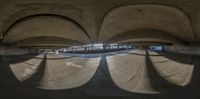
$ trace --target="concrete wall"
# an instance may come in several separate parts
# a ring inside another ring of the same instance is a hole
[[[164,50],[166,51],[179,53],[186,54],[196,55],[200,55],[200,46],[189,46],[177,45],[173,45],[171,46],[164,46]]]
[[[20,55],[29,54],[29,51],[26,49],[16,48],[10,47],[6,47],[0,46],[0,55]]]

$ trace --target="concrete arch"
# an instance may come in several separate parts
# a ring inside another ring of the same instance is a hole
[[[83,43],[89,43],[90,41],[90,37],[81,25],[72,19],[62,16],[50,14],[37,14],[39,15],[34,15],[23,18],[17,21],[12,25],[8,29],[3,35],[2,44],[9,44],[22,40],[29,38],[40,37],[46,36],[55,37],[59,37]]]
[[[179,38],[187,42],[192,42],[195,40],[194,37],[190,22],[187,16],[184,12],[177,8],[170,6],[160,5],[146,4],[142,4],[140,5],[129,5],[118,7],[113,9],[105,16],[99,33],[99,37],[98,38],[99,42],[106,42],[112,38],[120,34],[130,32],[128,31],[143,30],[155,30],[164,31],[163,34],[165,33],[169,33],[175,37]]]
[[[38,37],[34,37],[25,39],[18,41],[15,42],[10,45],[10,46],[21,47],[37,47],[42,48],[47,47],[45,48],[52,47],[68,47],[76,45],[82,45],[83,43],[68,39],[60,37],[54,37],[44,36],[40,36]]]
[[[111,43],[115,43],[115,42],[119,43],[132,42],[148,42],[146,41],[152,42],[150,41],[155,42],[160,42],[172,44],[176,43],[181,44],[186,44],[188,43],[183,40],[169,33],[163,32],[165,31],[153,30],[148,30],[142,29],[144,30],[137,30],[131,31],[124,33],[119,34],[113,37],[106,42]]]

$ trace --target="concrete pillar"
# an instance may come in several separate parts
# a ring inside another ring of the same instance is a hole
[[[107,44],[103,43],[103,51],[107,50],[106,49],[106,45]]]
[[[119,44],[117,44],[117,49],[119,49]]]
[[[145,45],[142,45],[138,46],[138,49],[143,50],[149,49],[147,48],[149,47]]]
[[[72,49],[71,51],[74,52],[74,47],[72,46],[71,50]]]

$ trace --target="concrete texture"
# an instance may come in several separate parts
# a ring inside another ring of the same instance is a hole
[[[14,47],[10,47],[0,46],[0,55],[18,55],[29,54],[29,51],[27,49],[23,49]]]
[[[180,53],[185,54],[196,55],[200,55],[200,47],[197,45],[184,46],[182,45],[175,45],[171,46],[164,46],[164,50],[169,52]]]
[[[38,86],[39,87],[43,89],[65,89],[77,87],[82,85],[88,81],[94,74],[96,70],[100,60],[100,58],[81,58],[66,56],[62,56],[60,55],[58,56],[54,54],[46,54],[45,65],[45,71],[40,71],[40,65],[44,59],[44,54],[43,54],[36,56],[33,58],[20,63],[10,64],[10,67],[13,72],[16,76],[19,81],[25,81],[34,75],[38,73],[36,72],[43,72],[42,78],[41,81]]]
[[[190,22],[185,14],[180,10],[173,7],[160,5],[148,5],[143,4],[145,5],[136,5],[124,6],[116,8],[110,11],[105,17],[100,31],[99,36],[100,41],[106,41],[113,37],[122,33],[126,33],[129,32],[134,33],[132,34],[139,32],[135,30],[149,30],[150,34],[152,31],[150,30],[158,30],[165,35],[167,33],[171,34],[175,36],[185,40],[186,41],[193,41],[194,39]],[[165,36],[167,40],[171,37]],[[185,34],[186,35],[188,36],[186,38]],[[156,36],[152,36],[152,38],[154,37]],[[148,34],[148,31],[144,31],[147,32]],[[158,35],[160,34],[155,34]]]
[[[146,35],[153,30],[160,31],[159,35],[156,33],[157,37],[152,36],[149,38],[153,39],[150,41],[157,41],[173,43],[179,43],[182,41],[189,43],[198,42],[200,41],[199,16],[199,4],[200,4],[198,0],[164,0],[150,0],[146,1],[136,0],[125,0],[121,1],[115,0],[85,0],[83,1],[79,0],[71,1],[67,0],[61,1],[43,1],[41,2],[33,0],[1,0],[0,21],[0,29],[3,40],[2,44],[5,44],[20,40],[26,39],[39,36],[52,36],[65,38],[73,40],[84,43],[93,42],[105,42],[110,39],[120,34],[128,33],[133,33],[138,30],[148,30],[144,34],[139,37],[128,38],[130,39],[128,41],[126,37],[120,36],[127,42],[135,41],[133,39],[144,39],[141,41],[145,41]],[[118,43],[120,38],[117,38],[112,41]],[[158,41],[158,37],[162,38]],[[172,40],[171,38],[177,38]]]
[[[81,99],[86,98],[92,99],[97,98],[129,99],[199,99],[200,85],[200,57],[194,54],[198,52],[192,52],[193,54],[188,55],[188,45],[199,44],[200,40],[200,1],[198,0],[41,0],[0,0],[0,46],[10,47],[11,49],[4,48],[0,53],[0,99],[64,99],[68,98]],[[144,50],[125,51],[117,53],[95,54],[82,55],[58,54],[46,53],[38,55],[30,55],[25,53],[20,49],[14,47],[42,48],[63,47],[94,43],[106,43],[127,43],[131,44],[136,43],[144,49],[146,45],[157,44],[167,44],[172,45],[179,44],[187,46],[184,53],[176,53],[182,51],[180,47],[169,52],[155,52]],[[198,51],[196,46],[193,51]]]
[[[25,39],[32,39],[35,37],[42,37],[44,38],[43,41],[46,40],[46,42],[49,42],[49,44],[51,43],[52,39],[45,39],[45,37],[50,37],[48,38],[54,37],[58,37],[64,39],[69,39],[73,44],[73,41],[81,42],[86,44],[90,42],[90,41],[86,34],[84,30],[72,21],[66,18],[61,17],[52,15],[39,15],[37,16],[30,17],[23,19],[20,23],[16,23],[12,28],[11,27],[2,42],[8,44],[21,41],[21,40],[25,40],[22,44],[22,46],[24,42],[29,43],[31,44],[36,42],[40,44],[41,42],[39,41],[42,41],[37,39],[34,41],[28,41]],[[71,42],[70,41],[66,41],[69,42]],[[74,45],[76,45],[75,43]],[[40,42],[37,42],[38,41]]]
[[[185,41],[171,34],[167,33],[163,31],[153,30],[147,30],[143,29],[145,30],[140,30],[130,31],[126,33],[122,33],[115,35],[117,36],[111,36],[113,37],[106,41],[108,43],[124,43],[131,42],[135,44],[137,42],[156,42],[165,43],[174,44],[174,43],[178,44],[182,44],[182,45],[186,43]]]
[[[180,63],[176,61],[169,59],[154,52],[149,52],[149,62],[152,62],[150,63],[149,64],[146,58],[146,51],[144,50],[142,51],[132,51],[128,53],[114,56],[107,57],[108,62],[111,75],[115,83],[121,88],[130,91],[134,92],[149,93],[160,93],[160,91],[157,91],[154,87],[151,80],[151,77],[149,74],[153,73],[153,69],[152,71],[151,68],[154,68],[160,76],[168,82],[172,83],[175,85],[179,86],[183,86],[187,85],[190,81],[192,75],[193,65],[191,64]],[[163,83],[159,83],[161,87]],[[167,91],[167,86],[165,86]],[[152,77],[156,77],[157,76],[152,76]],[[152,65],[153,67],[150,66]]]
[[[178,54],[168,53],[157,53],[149,51],[141,50],[135,50],[126,52],[102,54],[101,57],[92,58],[84,57],[81,58],[77,57],[71,57],[64,55],[46,54],[35,56],[23,56],[19,57],[17,61],[15,57],[9,57],[7,56],[1,57],[1,88],[0,90],[2,94],[0,96],[4,99],[12,99],[18,97],[25,99],[41,99],[45,98],[50,99],[59,99],[74,98],[78,99],[89,98],[99,98],[131,99],[129,98],[144,99],[192,99],[197,99],[200,97],[198,93],[199,91],[199,81],[200,83],[199,74],[199,56],[191,56]]]

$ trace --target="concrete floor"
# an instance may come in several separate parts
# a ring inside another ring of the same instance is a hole
[[[95,98],[129,99],[199,99],[200,97],[199,93],[200,89],[200,65],[199,56],[192,56],[173,53],[156,52],[141,50],[133,50],[131,51],[127,51],[115,53],[100,54],[88,55],[84,55],[88,57],[86,57],[75,55],[69,55],[43,54],[35,56],[25,55],[27,56],[15,56],[9,57],[5,56],[1,56],[0,77],[0,99],[14,99],[18,98],[23,99],[61,99],[72,98],[76,99]]]

